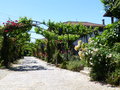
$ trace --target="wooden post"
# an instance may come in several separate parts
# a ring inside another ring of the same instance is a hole
[[[111,20],[111,24],[114,23],[114,17],[112,15]]]

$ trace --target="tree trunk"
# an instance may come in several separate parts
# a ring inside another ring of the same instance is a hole
[[[9,60],[8,56],[9,52],[9,47],[8,38],[6,34],[3,35],[4,39],[3,37],[3,42],[1,50],[1,59],[3,60],[3,64],[7,69],[9,66]]]

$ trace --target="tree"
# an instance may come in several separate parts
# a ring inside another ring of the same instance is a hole
[[[32,19],[27,19],[27,17],[23,18],[20,18],[18,22],[17,20],[15,21],[10,20],[5,23],[4,24],[3,22],[4,26],[2,29],[2,33],[3,31],[2,36],[3,40],[2,41],[1,54],[0,52],[1,56],[1,60],[3,60],[3,67],[4,65],[7,69],[9,67],[10,63],[18,59],[19,57],[20,59],[22,55],[21,52],[23,51],[22,47],[28,42],[30,41],[30,35],[28,33],[29,29],[30,31],[32,27],[31,20]]]
[[[117,18],[120,19],[120,14],[119,16],[120,12],[120,0],[102,0],[100,1],[104,4],[105,10],[106,12],[110,12],[112,15],[112,16]]]

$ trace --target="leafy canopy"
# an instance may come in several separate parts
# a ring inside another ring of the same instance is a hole
[[[111,12],[114,17],[120,18],[119,13],[120,15],[120,0],[102,0],[101,1],[104,5],[105,9],[106,10],[104,11]]]

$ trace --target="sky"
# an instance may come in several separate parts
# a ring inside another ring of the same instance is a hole
[[[13,20],[16,20],[20,18],[18,17],[23,17],[25,16],[34,20],[42,22],[43,20],[47,22],[49,20],[56,22],[76,21],[82,21],[95,23],[102,24],[102,19],[105,19],[105,23],[108,24],[110,23],[110,18],[103,17],[104,13],[105,13],[103,4],[99,1],[101,0],[0,0],[0,24],[1,26],[3,21],[4,22],[8,20],[9,18]],[[42,38],[42,36],[36,35],[33,32],[32,35],[32,39],[37,38]]]

